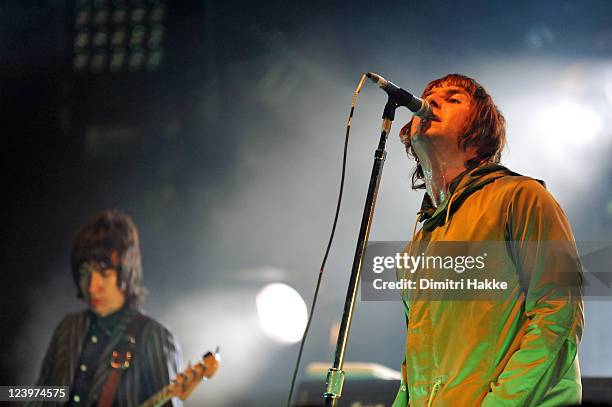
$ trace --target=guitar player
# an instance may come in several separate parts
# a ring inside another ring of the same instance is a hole
[[[40,386],[69,386],[70,393],[68,402],[30,402],[27,406],[63,406],[134,407],[146,400],[169,383],[181,369],[181,351],[175,336],[163,325],[139,311],[146,292],[142,284],[142,270],[138,231],[132,219],[126,214],[116,210],[105,210],[92,218],[79,229],[71,252],[71,267],[78,297],[86,302],[89,309],[66,315],[55,330],[45,356],[37,383]],[[174,397],[163,406],[181,406],[183,402]]]

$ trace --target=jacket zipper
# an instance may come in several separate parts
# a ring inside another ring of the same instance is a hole
[[[428,398],[427,407],[431,407],[433,400],[439,389],[441,387],[442,381],[439,377],[432,387]]]

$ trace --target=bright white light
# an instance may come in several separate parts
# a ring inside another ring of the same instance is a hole
[[[603,119],[598,115],[582,106],[572,102],[564,102],[543,111],[541,115],[536,118],[539,135],[537,136],[546,138],[550,146],[563,147],[569,145],[582,145],[594,143],[598,134],[603,126]]]
[[[302,337],[307,321],[307,310],[306,305],[298,292],[288,285],[280,283],[266,285],[257,295],[256,300],[257,309],[260,325],[265,335],[269,338],[277,342],[286,344],[298,342]]]
[[[609,70],[605,73],[604,78],[604,90],[609,104],[612,106],[612,71]]]

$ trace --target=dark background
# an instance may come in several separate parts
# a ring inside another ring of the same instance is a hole
[[[64,313],[81,308],[69,275],[69,251],[75,231],[85,219],[103,208],[117,207],[133,215],[141,234],[145,281],[151,293],[146,309],[176,331],[182,341],[186,361],[219,344],[226,354],[220,375],[192,398],[194,406],[205,400],[211,405],[280,405],[285,400],[297,346],[276,344],[261,334],[255,310],[255,294],[265,283],[281,281],[292,285],[309,304],[335,207],[345,121],[352,93],[362,72],[376,71],[418,94],[429,80],[456,71],[475,77],[489,90],[508,120],[509,147],[503,162],[518,172],[545,179],[569,217],[578,240],[610,240],[612,229],[611,109],[612,105],[612,3],[605,1],[476,1],[390,2],[374,5],[367,2],[160,2],[166,4],[164,58],[158,69],[113,73],[74,72],[75,10],[133,3],[108,1],[8,1],[0,4],[0,93],[2,122],[3,210],[0,384],[33,384],[52,330]],[[333,348],[330,332],[339,319],[385,95],[368,83],[360,96],[349,153],[348,181],[339,229],[303,363],[332,362]],[[408,188],[412,165],[395,139],[398,127],[410,118],[406,111],[398,111],[371,238],[375,240],[408,240],[422,194]],[[376,362],[398,370],[403,348],[401,304],[360,302],[357,309],[348,358],[353,361]],[[587,325],[581,351],[584,376],[611,376],[610,307],[607,301],[587,302]]]

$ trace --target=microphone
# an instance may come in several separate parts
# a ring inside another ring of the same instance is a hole
[[[388,94],[390,98],[400,106],[404,106],[406,107],[419,117],[427,119],[431,116],[431,108],[429,103],[425,100],[414,96],[410,93],[401,88],[377,74],[369,71],[366,76],[376,83]]]

